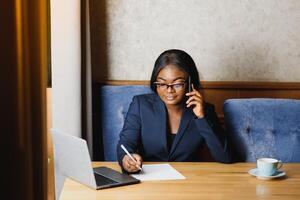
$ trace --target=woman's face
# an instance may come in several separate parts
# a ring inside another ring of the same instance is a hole
[[[186,88],[186,81],[188,77],[188,74],[184,71],[173,65],[168,65],[162,69],[159,73],[158,75],[155,83],[157,87],[157,92],[161,99],[167,106],[170,105],[178,105],[182,103],[185,98]]]

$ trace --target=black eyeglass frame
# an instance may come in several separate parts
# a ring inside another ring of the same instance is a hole
[[[156,81],[158,82],[155,82],[152,84],[156,85],[157,88],[161,88],[161,89],[166,90],[170,87],[174,90],[177,91],[179,91],[185,88],[184,85],[186,85],[187,81],[186,81],[179,83],[174,83],[168,84],[160,82]],[[176,88],[176,86],[181,86],[178,88]],[[166,88],[162,88],[165,87],[166,86]]]

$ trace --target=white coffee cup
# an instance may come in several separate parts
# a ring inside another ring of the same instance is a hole
[[[283,166],[283,163],[279,160],[272,158],[260,158],[258,159],[257,160],[257,167],[258,171],[261,176],[270,176],[274,175],[277,171],[278,170]]]

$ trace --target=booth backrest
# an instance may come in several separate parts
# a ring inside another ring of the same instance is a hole
[[[300,100],[282,99],[259,99],[230,99],[225,101],[224,106],[224,113],[225,125],[230,138],[233,144],[238,161],[254,162],[257,158],[264,157],[271,157],[282,160],[284,162],[300,162]]]
[[[119,134],[123,126],[127,111],[132,100],[133,96],[141,94],[152,93],[149,86],[141,85],[119,86],[106,86],[100,86],[100,99],[101,103],[100,108],[100,117],[101,129],[103,142],[104,158],[105,161],[116,161],[116,146],[119,138]]]

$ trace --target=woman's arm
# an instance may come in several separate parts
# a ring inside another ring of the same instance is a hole
[[[228,163],[231,162],[231,153],[226,135],[223,130],[222,126],[221,126],[213,105],[207,103],[205,106],[205,114],[204,118],[196,119],[196,123],[200,133],[203,136],[210,151],[210,152],[216,161],[224,163]]]
[[[205,140],[207,145],[210,150],[210,152],[216,161],[220,162],[229,163],[231,160],[231,155],[230,151],[228,147],[228,142],[223,130],[220,124],[216,113],[212,104],[205,103],[204,99],[200,91],[196,90],[192,84],[192,91],[185,95],[189,97],[186,103],[187,107],[191,107],[196,117],[196,123],[200,133],[201,133]]]
[[[140,108],[138,98],[135,96],[132,101],[129,107],[124,123],[122,130],[120,133],[119,140],[117,146],[117,158],[120,165],[124,170],[123,161],[122,163],[123,159],[126,154],[120,145],[123,144],[129,152],[130,154],[137,153],[137,152],[140,141],[141,120],[140,117]]]

